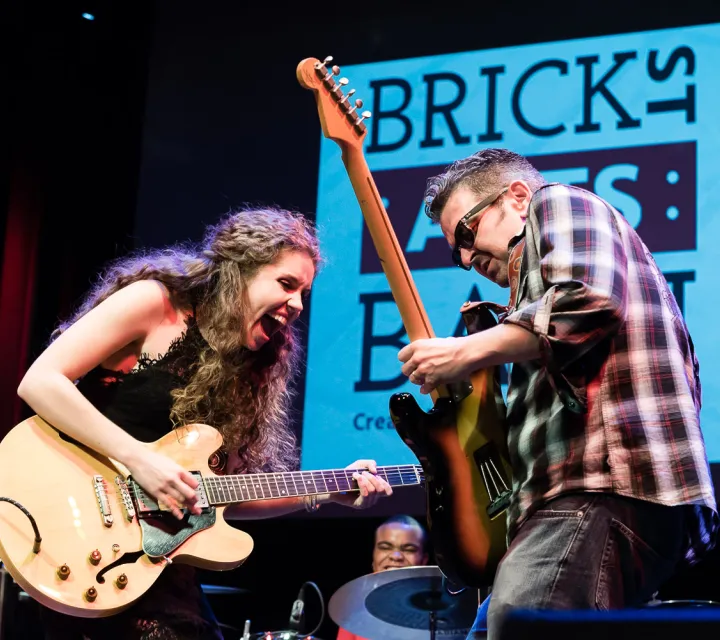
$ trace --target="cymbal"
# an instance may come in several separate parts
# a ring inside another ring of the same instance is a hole
[[[205,584],[201,584],[201,590],[207,595],[238,595],[251,593],[248,589],[246,589],[228,586]]]
[[[477,590],[469,589],[455,596],[448,594],[444,587],[444,577],[437,566],[419,566],[393,569],[362,576],[345,584],[333,594],[329,602],[329,614],[336,624],[354,634],[375,640],[427,640],[430,636],[431,613],[435,613],[435,629],[438,637],[444,640],[465,640],[476,616],[478,604]]]

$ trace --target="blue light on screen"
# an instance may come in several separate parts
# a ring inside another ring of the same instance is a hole
[[[621,210],[645,241],[672,287],[690,329],[700,361],[704,402],[701,417],[709,458],[720,462],[720,343],[714,331],[718,309],[715,280],[720,217],[716,215],[713,194],[720,178],[715,152],[720,145],[720,84],[714,71],[720,64],[720,24],[342,67],[356,93],[373,113],[365,143],[365,156],[382,195],[436,335],[454,335],[458,329],[460,304],[475,296],[505,304],[508,291],[451,266],[446,243],[424,215],[422,199],[426,179],[451,162],[487,146],[506,147],[530,157],[546,178],[587,187]],[[373,457],[381,464],[415,463],[414,456],[396,434],[388,417],[388,398],[394,393],[407,390],[430,406],[400,374],[397,352],[404,337],[400,317],[377,259],[335,142],[321,139],[317,220],[327,261],[313,288],[304,410],[302,468],[338,467],[353,459]]]

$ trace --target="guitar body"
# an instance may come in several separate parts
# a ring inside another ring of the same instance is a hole
[[[216,570],[230,569],[241,565],[253,549],[253,538],[227,524],[223,517],[224,506],[206,508],[201,516],[187,516],[182,522],[169,515],[152,519],[127,519],[118,492],[116,477],[127,478],[120,465],[62,437],[60,433],[35,415],[16,426],[0,443],[0,495],[10,497],[24,506],[36,520],[42,540],[40,553],[33,553],[34,533],[29,519],[12,504],[0,501],[0,558],[17,583],[38,602],[59,612],[82,617],[104,617],[126,609],[149,589],[170,561]],[[175,460],[186,469],[212,475],[207,465],[208,457],[220,447],[221,435],[210,426],[197,424],[173,432],[147,446]],[[103,517],[95,489],[98,477],[103,479],[112,519],[110,526]],[[166,553],[152,558],[143,551],[143,542],[152,555]]]
[[[490,586],[498,564],[506,550],[504,506],[510,494],[507,485],[507,464],[500,454],[505,448],[504,434],[492,403],[492,395],[487,403],[483,392],[494,385],[491,371],[484,371],[473,378],[473,392],[459,404],[449,398],[440,398],[430,412],[422,411],[412,394],[404,393],[392,395],[390,402],[390,412],[398,434],[417,456],[425,472],[428,526],[438,567],[455,584],[476,587]]]

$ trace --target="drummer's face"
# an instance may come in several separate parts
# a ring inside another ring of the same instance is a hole
[[[409,566],[426,565],[427,557],[423,549],[422,531],[413,526],[397,523],[393,523],[379,527],[376,532],[373,556],[373,573],[389,569]]]

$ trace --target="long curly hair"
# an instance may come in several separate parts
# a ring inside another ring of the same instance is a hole
[[[207,343],[201,349],[186,386],[172,391],[171,421],[177,425],[199,422],[214,426],[223,434],[225,451],[238,451],[241,466],[229,472],[281,471],[295,469],[298,458],[295,436],[288,426],[293,391],[290,383],[297,371],[299,348],[296,326],[290,325],[275,332],[270,341],[255,352],[242,346],[248,309],[247,286],[260,269],[274,262],[283,251],[301,251],[310,256],[317,271],[321,260],[315,228],[303,215],[278,208],[266,207],[233,211],[215,225],[208,227],[201,245],[179,245],[165,249],[138,253],[116,261],[103,273],[73,316],[53,331],[53,340],[86,313],[121,288],[140,280],[153,279],[165,284],[176,308],[195,309],[198,326]]]

